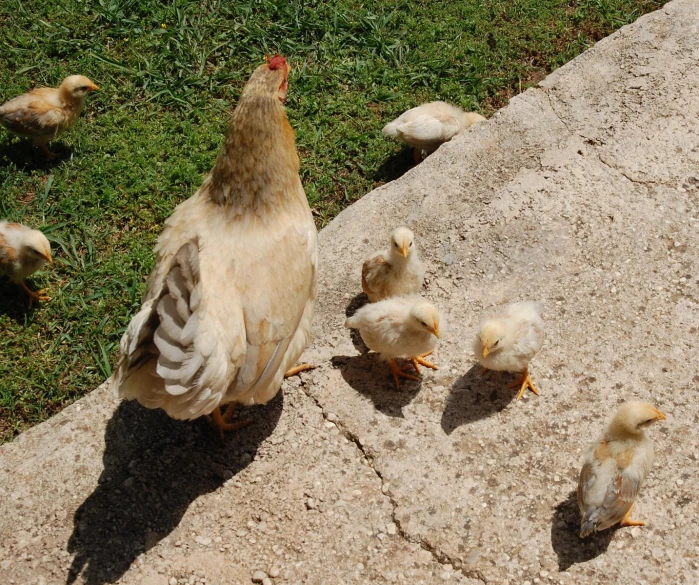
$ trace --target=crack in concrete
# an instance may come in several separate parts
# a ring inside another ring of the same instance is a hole
[[[586,137],[579,133],[572,130],[568,124],[561,116],[557,111],[553,104],[551,96],[549,92],[548,88],[542,87],[537,87],[536,89],[542,92],[544,96],[546,96],[549,106],[552,112],[556,117],[569,134],[573,136],[577,136],[583,139],[586,139]]]
[[[481,572],[477,570],[465,570],[461,559],[453,558],[420,536],[410,534],[402,525],[396,514],[398,504],[390,494],[382,489],[382,493],[389,501],[392,507],[391,519],[396,526],[398,535],[405,541],[419,546],[433,557],[435,561],[441,565],[448,564],[455,568],[468,578],[478,580],[485,584],[487,581]],[[358,436],[339,420],[333,422],[346,439],[352,442],[362,454],[368,466],[372,469],[383,486],[386,482],[380,470],[376,468],[373,456],[363,444]],[[301,388],[305,395],[311,399],[321,412],[324,419],[328,421],[326,412],[319,400],[307,389],[306,382],[301,378]]]
[[[631,176],[624,170],[609,162],[598,152],[597,156],[600,162],[608,168],[620,174],[630,182],[639,185],[643,186],[647,188],[650,185],[659,185],[672,186],[671,184],[660,181],[646,180],[642,180],[636,179]]]

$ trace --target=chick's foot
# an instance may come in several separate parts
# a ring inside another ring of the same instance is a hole
[[[35,301],[37,304],[41,301],[48,301],[52,299],[45,294],[48,289],[43,289],[37,292],[35,292],[28,288],[26,284],[23,282],[19,284],[25,291],[29,297],[29,307],[30,309]]]
[[[389,363],[395,382],[397,390],[400,390],[400,385],[399,378],[404,378],[416,381],[420,381],[420,378],[411,374],[410,374],[403,370],[396,364],[395,360],[391,359]]]
[[[415,357],[410,360],[414,368],[419,375],[420,373],[419,364],[429,368],[436,370],[439,368],[432,363],[422,359],[434,353],[431,351],[426,353],[425,353]]]
[[[519,392],[515,400],[520,400],[523,396],[528,387],[532,392],[538,396],[540,394],[538,390],[531,380],[528,369],[525,368],[522,373],[520,378],[515,382],[509,385],[509,388],[520,386]]]

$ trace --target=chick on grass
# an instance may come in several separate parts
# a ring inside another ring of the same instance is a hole
[[[23,288],[29,297],[29,308],[34,302],[51,300],[45,294],[46,290],[41,290],[37,294],[28,288],[24,280],[40,269],[46,262],[53,263],[49,241],[41,231],[32,229],[21,224],[2,220],[0,224],[0,276],[6,275],[13,281]]]
[[[399,377],[417,381],[419,378],[400,368],[396,363],[396,358],[405,358],[410,360],[416,372],[420,373],[419,364],[437,370],[435,365],[423,359],[433,351],[439,337],[440,315],[436,307],[419,296],[408,296],[391,298],[364,306],[345,322],[345,327],[359,330],[362,339],[369,348],[379,354],[382,359],[388,361],[395,381],[396,387],[400,389]]]
[[[362,269],[362,288],[372,303],[391,297],[418,293],[422,287],[425,274],[425,266],[419,259],[413,232],[406,227],[398,227],[391,233],[391,241],[389,249],[374,254],[364,262]]]
[[[616,524],[623,526],[644,526],[643,522],[631,520],[630,514],[641,487],[653,464],[654,456],[653,444],[645,434],[644,429],[667,417],[651,404],[644,402],[625,402],[619,409],[598,441],[592,445],[584,457],[578,484],[577,498],[581,516],[580,536],[585,537],[595,532],[604,530]]]
[[[385,136],[397,139],[414,148],[414,157],[416,165],[422,158],[434,152],[441,144],[450,140],[456,135],[478,122],[487,120],[482,116],[474,112],[466,112],[456,106],[440,101],[435,101],[418,106],[407,111],[384,127],[382,131]]]
[[[516,400],[521,399],[527,388],[539,396],[539,391],[532,382],[529,372],[529,363],[542,347],[545,339],[544,324],[540,315],[543,306],[541,302],[525,301],[506,305],[498,310],[489,318],[483,322],[472,346],[475,356],[485,371],[490,370],[522,373],[520,379],[511,386],[521,386]]]
[[[56,155],[49,151],[46,145],[49,141],[56,139],[76,122],[83,108],[87,94],[98,89],[98,86],[85,76],[79,75],[71,75],[63,80],[58,88],[38,88],[14,98],[0,106],[0,124],[17,135],[30,138],[50,159]]]

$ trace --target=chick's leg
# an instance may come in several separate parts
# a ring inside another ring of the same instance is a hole
[[[645,522],[633,520],[628,517],[630,517],[633,506],[630,507],[628,511],[622,519],[619,524],[621,526],[645,526]]]
[[[304,371],[310,370],[315,368],[318,366],[311,364],[306,364],[301,364],[290,369],[284,374],[284,377],[287,378],[295,375]]]
[[[418,148],[415,148],[414,151],[413,156],[415,165],[416,165],[422,162],[422,150]]]
[[[515,400],[520,400],[528,387],[532,392],[538,396],[539,392],[533,383],[530,377],[529,372],[527,367],[522,372],[520,378],[515,382],[509,385],[508,387],[513,387],[520,386],[520,390]]]
[[[404,378],[412,380],[419,381],[420,378],[407,373],[399,368],[394,359],[390,359],[389,363],[395,382],[397,389],[400,389],[400,385],[399,378]]]
[[[24,282],[20,282],[20,286],[25,290],[29,297],[29,307],[32,308],[34,301],[38,302],[43,301],[48,301],[52,299],[45,295],[47,289],[43,289],[35,293],[35,292],[28,288]]]
[[[215,408],[210,417],[206,417],[211,425],[218,433],[222,441],[224,437],[224,432],[229,432],[234,431],[249,425],[252,421],[252,419],[245,419],[232,424],[228,422],[235,412],[237,408],[237,403],[233,402],[228,405],[224,414],[222,415],[219,407]]]
[[[425,353],[420,355],[413,358],[411,358],[411,362],[414,368],[419,375],[420,373],[419,365],[424,365],[422,366],[428,367],[437,371],[438,367],[422,358],[426,357],[430,355],[434,352],[432,351]]]

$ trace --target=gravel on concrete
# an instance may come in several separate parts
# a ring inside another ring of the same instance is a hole
[[[699,440],[695,431],[699,409],[699,0],[676,0],[609,37],[520,96],[488,122],[470,128],[398,180],[371,193],[342,213],[320,233],[321,283],[314,343],[304,357],[320,366],[284,383],[284,392],[268,405],[244,410],[256,423],[219,442],[204,421],[181,423],[132,403],[115,403],[107,383],[55,417],[0,448],[0,583],[21,585],[86,584],[162,585],[420,583],[508,584],[699,583]],[[383,245],[392,227],[410,225],[429,269],[425,293],[445,314],[446,326],[433,359],[440,369],[395,391],[388,369],[341,325],[363,301],[360,283],[361,258]],[[647,526],[612,530],[580,541],[574,496],[580,456],[622,400],[649,399],[669,417],[651,430],[657,460],[633,512]],[[481,377],[469,348],[483,308],[524,298],[544,300],[547,342],[530,367],[541,394],[515,402],[509,375]]]

